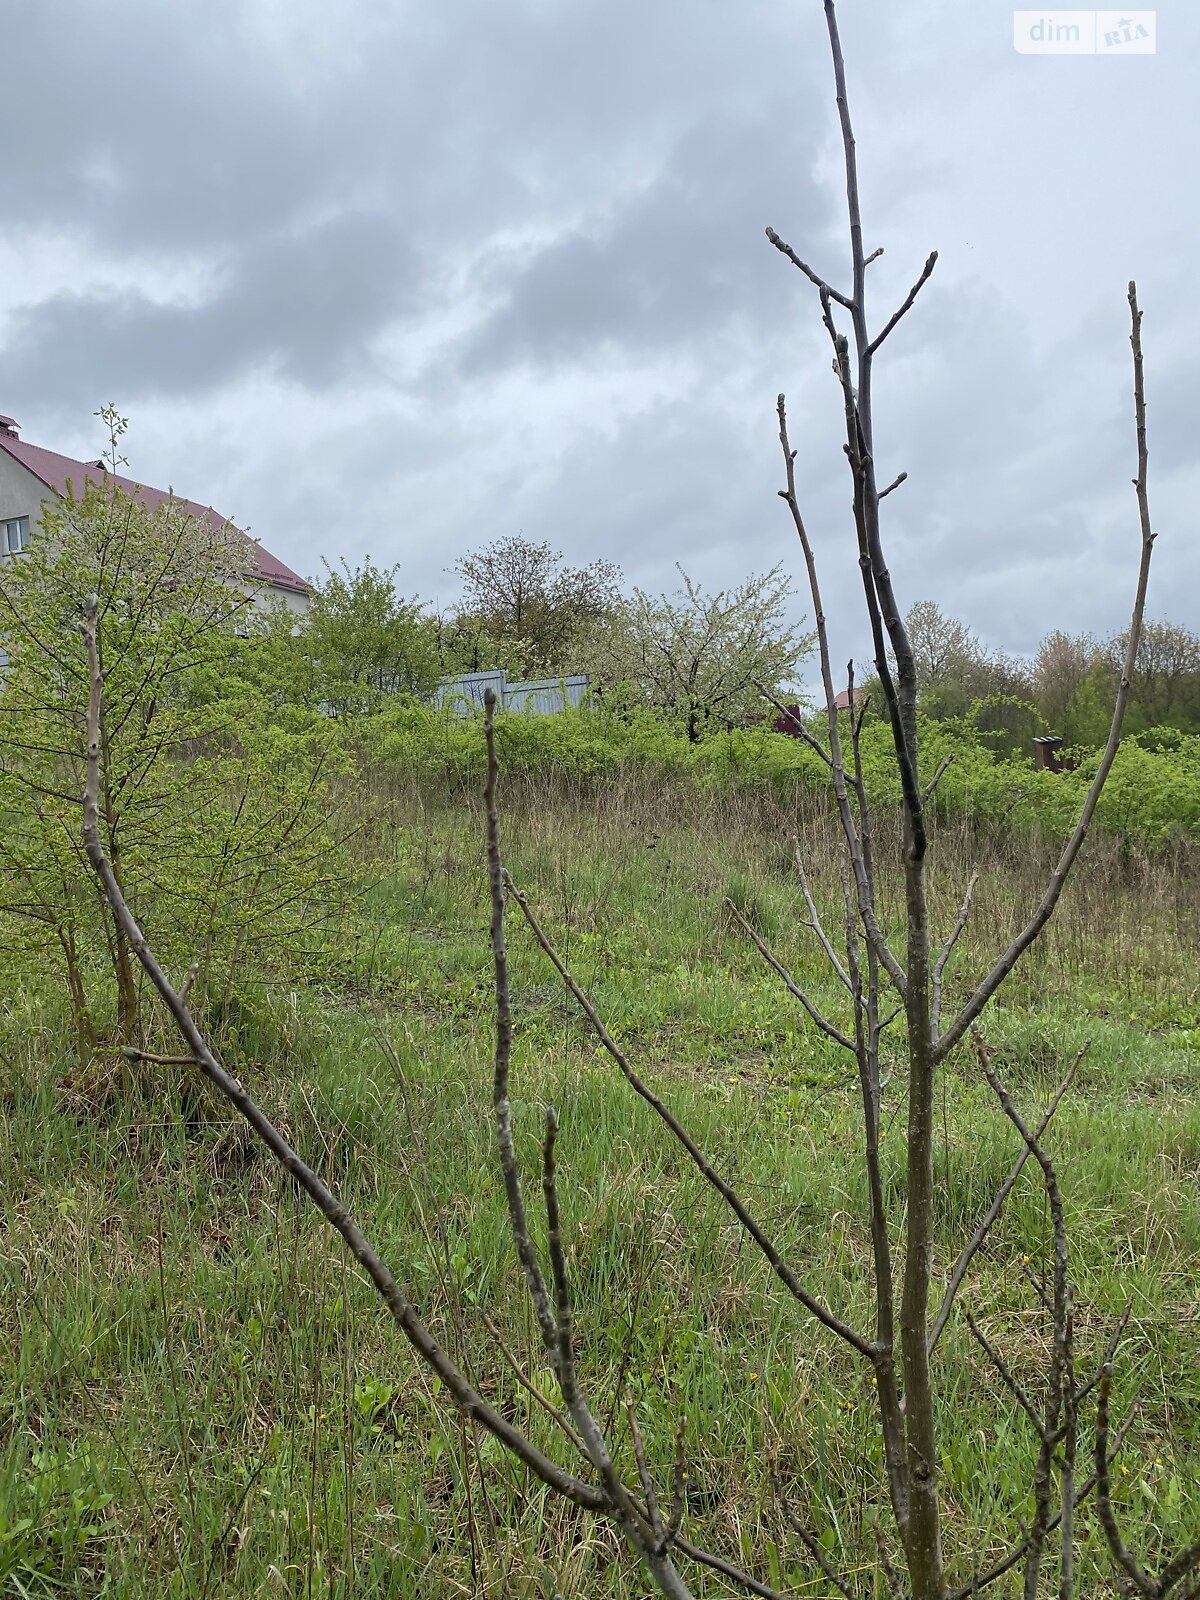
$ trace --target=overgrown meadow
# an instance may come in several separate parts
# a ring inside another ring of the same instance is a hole
[[[17,1596],[640,1596],[649,1592],[614,1533],[556,1502],[448,1405],[311,1208],[186,1066],[129,1061],[105,1035],[82,1057],[54,969],[13,961],[4,980],[0,1110],[0,1591]],[[730,901],[833,1014],[841,999],[808,932],[789,839],[802,838],[818,902],[835,923],[840,896],[833,818],[800,743],[747,729],[691,746],[652,723],[583,715],[501,721],[504,859],[611,1029],[833,1308],[865,1324],[872,1308],[856,1085],[737,927]],[[554,1455],[562,1450],[555,1395],[511,1246],[490,1125],[492,1022],[478,724],[402,707],[363,725],[329,781],[330,832],[321,883],[336,877],[343,897],[287,963],[249,944],[204,1004],[222,1056],[348,1203],[477,1386]],[[583,1379],[632,1474],[624,1395],[632,1397],[659,1481],[670,1481],[675,1417],[687,1414],[686,1532],[797,1596],[831,1593],[788,1524],[791,1513],[865,1593],[883,1595],[874,1530],[887,1501],[868,1371],[798,1311],[710,1190],[612,1068],[518,917],[509,920],[517,1030],[513,1092],[518,1144],[534,1190],[543,1106],[553,1102]],[[1087,1050],[1050,1135],[1069,1209],[1081,1361],[1095,1358],[1127,1301],[1132,1307],[1113,1398],[1132,1423],[1114,1475],[1130,1542],[1151,1553],[1200,1534],[1200,785],[1189,742],[1144,740],[1123,751],[1082,865],[1056,918],[983,1023],[1011,1091],[1034,1118],[1083,1044]],[[1000,1555],[1028,1512],[1033,1442],[1018,1408],[966,1333],[968,1308],[1031,1385],[1044,1368],[1048,1331],[1037,1297],[1051,1242],[1043,1192],[1028,1171],[974,1265],[940,1349],[944,1478],[957,1582]],[[934,918],[947,933],[971,870],[982,875],[950,987],[964,991],[1037,897],[1084,777],[998,762],[961,728],[929,728],[926,763],[955,754],[938,790]],[[938,1264],[948,1267],[1017,1155],[1016,1139],[964,1048],[941,1078]],[[901,1077],[886,1088],[883,1151],[891,1206],[903,1208]],[[1113,1593],[1108,1557],[1084,1503],[1083,1594]],[[888,856],[886,749],[864,738]],[[150,1006],[145,1047],[169,1057],[179,1046]],[[697,1593],[725,1596],[728,1585],[698,1573]]]

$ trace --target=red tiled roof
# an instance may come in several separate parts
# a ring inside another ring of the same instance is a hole
[[[71,486],[77,496],[83,495],[85,484],[113,482],[152,511],[169,502],[181,507],[193,517],[219,532],[233,525],[213,509],[176,495],[139,484],[118,474],[110,474],[99,460],[85,463],[28,443],[0,428],[0,447],[31,472],[59,497],[65,496]],[[249,564],[245,576],[300,593],[308,593],[307,582],[247,534],[243,534],[248,548]]]

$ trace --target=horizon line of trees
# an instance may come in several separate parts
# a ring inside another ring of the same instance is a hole
[[[287,675],[296,699],[342,717],[371,713],[396,692],[429,699],[442,678],[498,668],[518,679],[587,674],[605,704],[617,710],[656,710],[694,741],[728,727],[774,718],[769,701],[800,698],[797,684],[814,639],[793,622],[792,589],[780,567],[709,594],[680,567],[680,586],[671,594],[624,588],[620,569],[605,559],[573,567],[549,544],[516,536],[498,539],[459,560],[452,569],[463,582],[462,598],[445,614],[396,591],[397,567],[328,565],[304,619],[278,618],[276,645],[290,657]],[[1106,637],[1052,630],[1029,659],[989,648],[963,623],[927,599],[913,604],[905,618],[917,665],[919,709],[931,719],[969,721],[999,756],[1027,749],[1037,734],[1058,735],[1070,747],[1091,748],[1102,744],[1126,646],[1125,632]],[[1178,622],[1147,621],[1138,653],[1127,726],[1131,734],[1159,727],[1200,733],[1200,636]],[[875,694],[872,711],[882,714],[882,698]]]
[[[549,545],[517,536],[500,539],[460,559],[454,569],[463,582],[463,598],[448,615],[397,592],[397,567],[326,565],[325,578],[314,586],[308,612],[299,620],[282,610],[264,623],[278,660],[271,673],[296,701],[342,718],[373,713],[397,693],[430,699],[442,678],[497,668],[519,679],[585,674],[614,711],[655,710],[695,742],[711,732],[755,719],[769,695],[790,694],[801,662],[812,649],[812,639],[794,619],[792,584],[778,566],[722,591],[708,592],[679,566],[679,586],[663,594],[625,587],[618,567],[604,559],[573,568]]]
[[[1127,629],[1106,637],[1055,629],[1048,633],[1030,659],[988,649],[964,623],[947,615],[933,602],[919,601],[905,619],[916,661],[919,709],[936,720],[964,719],[972,722],[999,754],[1010,753],[1043,733],[1061,737],[1069,748],[1095,749],[1104,743],[1128,643]],[[1200,637],[1178,622],[1145,621],[1136,658],[1125,730],[1130,736],[1156,729],[1174,729],[1183,734],[1200,732]]]

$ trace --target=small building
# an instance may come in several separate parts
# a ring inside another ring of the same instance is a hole
[[[243,575],[247,594],[258,607],[281,603],[296,615],[307,610],[311,590],[307,582],[274,555],[211,508],[110,472],[102,461],[83,462],[22,440],[14,419],[0,415],[0,561],[26,549],[40,530],[42,504],[50,498],[65,498],[70,492],[82,497],[87,485],[112,483],[152,511],[170,502],[223,537],[231,527],[244,540],[246,553]]]
[[[816,710],[794,703],[778,706],[779,713],[771,724],[772,731],[796,738],[804,738],[808,719],[823,717],[827,712],[823,703]],[[847,687],[836,694],[834,704],[839,713],[859,709],[864,701],[863,692],[857,687],[852,691]]]
[[[1057,773],[1074,771],[1079,764],[1074,757],[1062,755],[1065,740],[1060,736],[1038,736],[1033,739],[1035,770]]]

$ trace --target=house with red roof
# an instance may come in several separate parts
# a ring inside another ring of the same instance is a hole
[[[151,510],[170,502],[224,538],[233,525],[215,510],[166,491],[154,489],[108,471],[103,461],[83,462],[22,440],[14,419],[0,415],[0,560],[19,553],[35,538],[40,526],[42,504],[51,497],[82,496],[87,484],[113,483]],[[281,602],[291,611],[301,615],[309,604],[310,586],[299,575],[242,530],[233,529],[245,543],[244,580],[256,605],[267,606]]]

